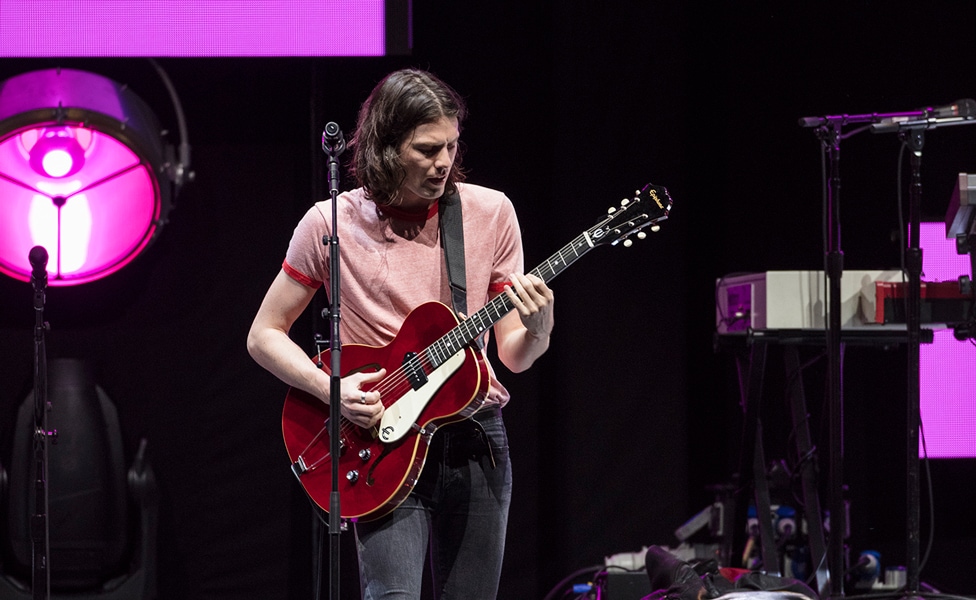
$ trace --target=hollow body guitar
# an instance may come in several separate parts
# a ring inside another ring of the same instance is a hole
[[[469,418],[481,407],[489,386],[489,373],[482,354],[472,342],[514,308],[506,294],[499,294],[467,319],[460,322],[452,310],[440,302],[430,302],[417,307],[408,315],[394,339],[385,346],[342,344],[341,375],[387,369],[387,377],[365,389],[379,391],[386,411],[380,422],[369,430],[342,419],[339,428],[339,476],[340,518],[366,521],[383,517],[399,505],[412,490],[422,470],[432,436],[439,426]],[[322,509],[328,511],[332,489],[332,462],[328,405],[300,389],[289,388],[282,412],[282,433],[293,471],[308,495]],[[631,244],[630,235],[645,236],[641,230],[650,226],[655,231],[668,216],[673,202],[665,188],[648,184],[626,201],[530,272],[548,283],[591,249],[602,245]],[[312,359],[330,370],[330,349]]]

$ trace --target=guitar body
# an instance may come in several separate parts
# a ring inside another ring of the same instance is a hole
[[[433,302],[421,305],[409,314],[394,339],[383,347],[352,344],[342,344],[341,375],[387,369],[387,377],[369,389],[381,389],[381,398],[389,417],[406,415],[410,420],[400,427],[403,431],[395,441],[385,442],[380,439],[386,420],[371,429],[363,429],[342,418],[339,464],[340,517],[352,520],[372,520],[388,514],[405,499],[415,485],[424,464],[431,438],[437,427],[469,417],[482,405],[489,385],[489,372],[481,353],[469,346],[463,348],[454,359],[436,369],[423,366],[426,382],[411,384],[403,374],[404,357],[421,352],[459,324],[454,314],[445,304]],[[302,463],[300,469],[293,468],[300,482],[313,501],[324,510],[329,511],[332,488],[332,456],[328,422],[330,406],[302,390],[291,388],[286,396],[282,414],[282,432],[288,454],[294,464]],[[328,373],[331,367],[331,352],[327,350],[318,356]]]

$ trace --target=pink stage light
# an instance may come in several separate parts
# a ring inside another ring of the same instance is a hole
[[[0,4],[0,56],[10,57],[121,56],[188,57],[253,56],[379,56],[410,53],[410,3],[402,0],[164,0],[4,0]]]
[[[934,330],[934,343],[920,346],[920,410],[925,447],[920,447],[920,456],[924,456],[925,449],[929,458],[976,458],[976,382],[973,375],[976,371],[976,345],[955,339],[952,329]],[[954,281],[963,275],[971,275],[970,256],[957,254],[955,239],[946,239],[945,223],[920,223],[919,245],[923,250],[923,280],[928,282],[939,281]]]
[[[172,189],[169,181],[156,175],[163,172],[164,152],[155,116],[131,91],[110,80],[82,71],[59,69],[23,74],[0,84],[0,272],[23,281],[30,281],[29,250],[42,245],[48,252],[49,286],[80,285],[112,274],[131,262],[154,239],[170,207]]]

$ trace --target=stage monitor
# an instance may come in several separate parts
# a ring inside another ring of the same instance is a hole
[[[0,57],[261,57],[294,56],[305,57],[406,55],[412,47],[410,0],[4,0],[0,4]]]

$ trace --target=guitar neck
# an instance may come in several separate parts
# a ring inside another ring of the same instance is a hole
[[[531,272],[547,283],[597,245],[616,244],[622,240],[629,246],[628,236],[666,219],[670,211],[672,202],[666,188],[649,184],[636,191],[633,199],[621,201],[621,209],[611,209],[603,220],[578,236]],[[514,308],[507,295],[503,293],[498,295],[482,308],[448,332],[424,351],[432,365],[436,368],[470,344]],[[642,192],[647,192],[647,196],[642,197]]]
[[[435,368],[472,342],[513,309],[515,308],[507,295],[503,293],[498,295],[427,348],[426,353]],[[530,272],[548,283],[577,260],[594,247],[586,232],[584,232]]]

